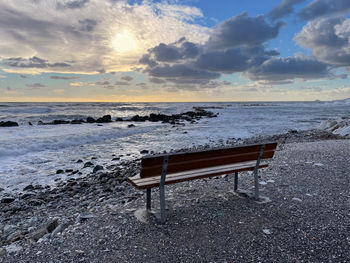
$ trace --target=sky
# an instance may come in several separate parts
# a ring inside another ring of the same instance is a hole
[[[70,102],[77,101],[146,102],[259,101],[299,101],[350,99],[350,0],[224,0],[166,0],[162,1],[108,0],[0,0],[0,102],[28,101],[33,102]]]

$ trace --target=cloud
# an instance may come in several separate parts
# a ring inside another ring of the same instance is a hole
[[[324,16],[327,16],[337,14],[346,14],[350,9],[350,1],[348,0],[313,0],[310,4],[302,9],[298,14],[299,17],[304,20],[310,20]]]
[[[296,35],[295,39],[299,45],[305,48],[309,48],[313,50],[313,55],[319,60],[337,67],[344,66],[350,66],[350,19],[347,19],[340,17],[334,18],[326,18],[316,19],[307,23],[304,27],[301,32]]]
[[[74,82],[70,83],[70,86],[76,87],[80,87],[84,85],[84,83],[82,82]]]
[[[115,85],[120,86],[127,86],[131,84],[125,81],[117,81],[116,80]]]
[[[148,74],[151,82],[158,84],[165,84],[167,81],[186,88],[194,87],[196,90],[200,84],[204,87],[216,87],[219,85],[225,85],[216,80],[223,74],[227,74],[239,72],[244,72],[263,63],[273,57],[279,55],[279,52],[275,50],[265,50],[265,42],[277,36],[283,23],[270,24],[266,22],[264,16],[249,17],[247,13],[244,13],[226,20],[217,26],[212,32],[207,42],[203,44],[187,41],[186,37],[169,44],[162,43],[148,50],[148,52],[141,57],[140,63],[148,66],[143,72]]]
[[[306,1],[304,0],[282,0],[278,6],[277,7],[272,9],[269,13],[269,17],[270,17],[272,21],[279,19],[293,12],[294,10],[294,6],[300,3]]]
[[[80,20],[78,21],[81,26],[80,25],[80,29],[81,31],[92,32],[95,28],[98,22],[96,20],[92,19],[83,19],[85,20]]]
[[[50,79],[61,80],[71,80],[78,79],[81,77],[75,76],[77,77],[73,76],[50,76]]]
[[[153,58],[157,61],[164,62],[174,62],[183,59],[195,58],[199,53],[199,49],[197,45],[194,43],[188,41],[187,42],[185,38],[181,38],[181,39],[174,43],[169,44],[167,45],[163,43],[162,43],[155,47],[149,50],[149,53],[155,57]],[[147,64],[149,63],[144,63]]]
[[[6,76],[0,75],[0,79],[2,79],[6,78]]]
[[[121,79],[130,82],[128,81],[132,81],[134,78],[130,76],[124,75],[126,76],[122,76]]]
[[[97,69],[104,69],[104,72],[111,72],[130,71],[133,67],[137,67],[139,59],[148,49],[156,46],[160,43],[173,43],[184,36],[191,42],[202,43],[207,40],[210,28],[194,23],[197,18],[201,18],[203,15],[198,8],[184,5],[170,4],[166,2],[156,3],[149,1],[112,1],[108,0],[72,1],[61,0],[53,1],[39,1],[18,0],[14,1],[0,1],[0,39],[6,39],[6,42],[0,43],[0,57],[5,61],[9,58],[30,58],[37,57],[49,61],[50,66],[38,62],[35,72],[24,67],[13,67],[11,71],[21,74],[46,72],[75,73],[85,73],[94,74]],[[125,53],[117,52],[115,44],[115,37],[122,32],[128,32],[135,45],[135,49]],[[15,66],[19,64],[14,61],[8,61]],[[31,64],[25,61],[24,65]]]
[[[20,77],[23,78],[28,78],[28,76],[26,75],[20,74]]]
[[[279,58],[272,58],[266,61],[259,66],[249,69],[245,74],[249,79],[254,80],[260,80],[275,81],[277,85],[281,83],[278,81],[291,80],[296,78],[305,79],[323,78],[331,76],[328,70],[328,65],[324,63],[318,61],[313,58],[304,56],[293,56],[295,57]]]
[[[32,58],[28,58],[28,59],[20,57],[14,58],[10,58],[6,59],[3,63],[4,65],[12,67],[25,68],[52,68],[69,67],[70,65],[66,63],[62,62],[49,63],[48,60],[42,59],[38,57],[34,56]]]
[[[88,0],[75,0],[74,1],[70,1],[63,3],[59,2],[58,4],[57,2],[57,9],[78,9],[83,7],[90,1]]]
[[[26,87],[31,88],[42,88],[47,87],[47,86],[41,83],[35,83],[31,84],[26,84]]]
[[[101,81],[95,82],[95,85],[110,85],[110,82],[106,80],[107,81]]]
[[[255,46],[272,39],[276,37],[279,33],[280,29],[285,25],[284,22],[279,22],[275,24],[270,25],[265,21],[265,17],[261,15],[254,17],[249,17],[247,12],[245,12],[237,16],[231,18],[221,23],[211,36],[207,44],[207,46],[220,49],[230,48],[242,45],[246,45]]]
[[[164,80],[159,78],[155,78],[151,77],[150,79],[149,77],[149,82],[157,84],[164,84],[167,82]]]

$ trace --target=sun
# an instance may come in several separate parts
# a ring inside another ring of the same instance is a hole
[[[124,31],[122,32],[117,34],[114,38],[112,42],[112,45],[115,50],[120,53],[125,53],[130,52],[136,50],[137,46],[136,40],[135,39],[132,34],[128,31]]]

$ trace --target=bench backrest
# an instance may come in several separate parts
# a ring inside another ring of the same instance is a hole
[[[254,145],[242,146],[237,147],[216,149],[212,150],[183,153],[179,153],[159,155],[144,157],[141,162],[141,166],[140,177],[143,178],[161,175],[164,156],[169,156],[167,173],[174,173],[197,169],[206,168],[237,163],[257,160],[262,146],[264,144],[258,144]],[[262,155],[261,159],[268,159],[273,157],[278,143],[266,143],[263,155]]]

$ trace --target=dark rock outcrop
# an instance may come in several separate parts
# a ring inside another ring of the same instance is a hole
[[[0,127],[15,127],[19,126],[17,122],[9,121],[4,121],[6,122],[0,121]]]

